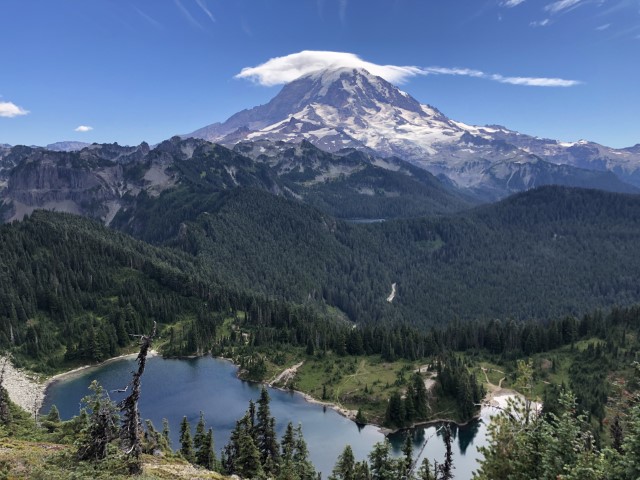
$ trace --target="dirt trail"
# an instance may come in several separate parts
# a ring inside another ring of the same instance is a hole
[[[302,361],[296,364],[291,367],[284,370],[270,381],[268,383],[269,386],[273,386],[279,384],[285,385],[294,378],[296,374],[298,369],[302,366],[304,362]]]
[[[493,403],[496,397],[502,397],[515,394],[518,395],[514,390],[502,387],[502,384],[506,377],[502,377],[499,381],[498,385],[493,384],[490,380],[487,374],[487,369],[484,367],[480,367],[484,375],[486,380],[487,392],[484,402],[489,404]],[[505,373],[501,371],[496,369],[491,370],[504,374]]]

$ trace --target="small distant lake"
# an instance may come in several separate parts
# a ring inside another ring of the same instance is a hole
[[[193,359],[167,359],[153,357],[148,360],[142,383],[142,391],[139,404],[142,418],[151,419],[157,429],[162,430],[162,419],[167,418],[170,423],[172,445],[174,449],[179,446],[179,428],[182,417],[186,415],[194,430],[200,411],[204,411],[207,426],[213,428],[217,452],[226,444],[237,419],[242,417],[250,401],[259,399],[261,385],[240,380],[236,377],[237,367],[226,361],[209,357]],[[351,445],[357,460],[364,460],[375,443],[385,439],[375,426],[361,428],[329,408],[307,402],[300,394],[270,389],[272,415],[276,418],[278,435],[282,436],[288,422],[301,423],[313,463],[324,479],[328,477],[339,455],[347,444]],[[51,385],[47,392],[42,410],[45,414],[53,404],[57,406],[63,419],[68,419],[78,414],[81,399],[89,393],[88,386],[94,378],[107,390],[124,388],[131,378],[131,372],[136,368],[135,359],[123,359],[86,370]],[[468,480],[477,466],[478,446],[485,444],[486,426],[481,420],[464,427],[453,426],[455,479]],[[444,455],[444,444],[435,426],[411,430],[415,453],[420,451],[426,439],[427,445],[423,452],[433,463],[434,459],[441,463]],[[395,456],[400,456],[406,433],[398,433],[390,437]],[[111,393],[111,399],[120,401],[125,394]]]
[[[357,219],[343,219],[344,221],[348,223],[359,224],[364,224],[381,223],[386,221],[387,220],[383,218],[375,219],[359,219],[355,218]]]

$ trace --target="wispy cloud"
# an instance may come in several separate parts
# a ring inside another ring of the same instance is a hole
[[[303,51],[281,57],[275,57],[262,64],[255,67],[247,67],[234,77],[249,79],[261,85],[272,86],[290,82],[302,76],[324,69],[340,68],[344,67],[353,68],[362,68],[393,83],[400,84],[417,75],[444,75],[463,76],[494,81],[506,84],[542,87],[570,87],[583,83],[576,80],[569,80],[560,78],[507,76],[500,74],[487,73],[480,70],[464,68],[453,68],[433,66],[429,67],[385,65],[380,65],[365,61],[355,54],[343,52],[317,51]]]
[[[0,101],[0,117],[9,118],[26,115],[31,112],[11,102],[4,101]]]
[[[480,78],[495,81],[500,83],[525,86],[546,87],[569,87],[581,84],[582,82],[575,80],[570,80],[558,78],[538,77],[523,77],[505,76],[501,74],[491,74],[479,70],[459,68],[433,67],[428,67],[423,69],[426,74],[465,76],[476,78]]]
[[[346,18],[347,12],[348,0],[339,0],[339,17],[342,24],[346,24]]]
[[[188,10],[181,2],[180,0],[174,0],[175,3],[178,8],[186,19],[194,26],[200,29],[203,29],[203,27],[193,16]]]
[[[139,15],[149,23],[155,27],[161,29],[163,28],[163,25],[158,21],[141,10],[135,6],[133,6],[133,7]]]
[[[597,31],[603,31],[608,29],[611,25],[610,23],[606,23],[608,24],[604,24],[597,27],[596,28]]]
[[[526,0],[506,0],[501,4],[504,6],[510,8],[515,7],[523,3]]]
[[[578,6],[584,0],[558,0],[551,3],[544,7],[544,11],[545,10],[553,14]]]
[[[198,5],[209,19],[215,24],[216,20],[206,3],[205,0],[196,0],[197,5]]]
[[[550,21],[551,20],[547,18],[539,21],[534,21],[530,22],[530,26],[535,27],[543,27],[549,25]]]
[[[82,133],[91,131],[92,129],[93,131],[93,127],[84,125],[80,125],[73,130],[77,132],[82,132]]]

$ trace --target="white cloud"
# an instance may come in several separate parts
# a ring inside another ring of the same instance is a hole
[[[83,125],[81,125],[76,128],[75,129],[76,132],[88,132],[94,129],[92,128],[94,127]]]
[[[544,9],[552,14],[557,13],[572,7],[576,6],[584,0],[557,0],[547,5]]]
[[[424,72],[428,74],[445,75],[466,76],[478,78],[483,78],[487,76],[484,72],[477,70],[462,68],[431,67],[425,67]]]
[[[530,24],[530,26],[535,27],[543,27],[549,25],[550,21],[551,20],[547,18],[540,21],[532,21]]]
[[[304,51],[290,55],[273,58],[262,64],[255,67],[247,67],[234,77],[249,79],[263,86],[272,86],[290,82],[300,77],[319,70],[344,67],[351,68],[362,68],[393,83],[399,84],[416,75],[443,75],[464,76],[495,81],[501,83],[516,85],[544,87],[568,87],[578,85],[580,81],[557,78],[537,77],[514,77],[487,73],[479,70],[466,68],[454,68],[434,66],[427,67],[384,65],[379,65],[363,60],[355,54],[343,52],[311,51]]]
[[[506,7],[511,8],[519,5],[525,1],[526,0],[505,0],[502,5]]]
[[[597,27],[596,28],[597,31],[603,31],[609,28],[612,25],[609,23],[605,24],[604,24]]]
[[[262,64],[255,67],[246,67],[235,77],[250,79],[263,86],[272,86],[290,82],[304,75],[324,69],[345,67],[354,68],[364,68],[373,74],[381,77],[392,83],[402,83],[410,77],[425,73],[419,67],[411,66],[378,65],[361,59],[356,54],[341,52],[319,51],[304,51],[297,53],[273,58]]]
[[[490,79],[503,83],[517,85],[543,87],[569,87],[581,84],[582,82],[574,80],[569,80],[558,78],[532,77],[507,77],[497,74],[489,76]]]
[[[30,112],[17,105],[11,102],[8,102],[0,101],[0,117],[11,118],[28,114]]]
[[[569,87],[577,85],[581,83],[580,81],[556,78],[536,77],[518,77],[506,76],[499,74],[489,74],[482,71],[472,69],[458,68],[428,67],[423,70],[428,74],[445,75],[466,76],[491,80],[501,83],[507,84],[527,86],[546,87]]]
[[[207,6],[205,0],[196,0],[197,5],[201,8],[206,15],[212,22],[216,22],[215,18],[208,7]]]

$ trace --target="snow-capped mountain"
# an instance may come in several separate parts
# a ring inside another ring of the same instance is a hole
[[[549,183],[600,185],[600,174],[591,173],[586,170],[601,172],[603,188],[619,191],[637,191],[608,173],[612,172],[626,182],[640,188],[640,146],[617,150],[591,143],[565,143],[528,136],[497,126],[478,127],[451,120],[434,107],[422,104],[390,83],[361,69],[341,68],[315,72],[302,77],[284,86],[280,93],[267,104],[237,113],[224,122],[211,125],[184,136],[200,138],[230,146],[242,141],[264,140],[294,142],[305,140],[329,152],[337,152],[344,148],[362,149],[383,157],[397,156],[440,176],[445,176],[461,188],[472,191],[488,199],[501,197],[518,190]],[[502,187],[496,184],[497,179],[502,179]]]

